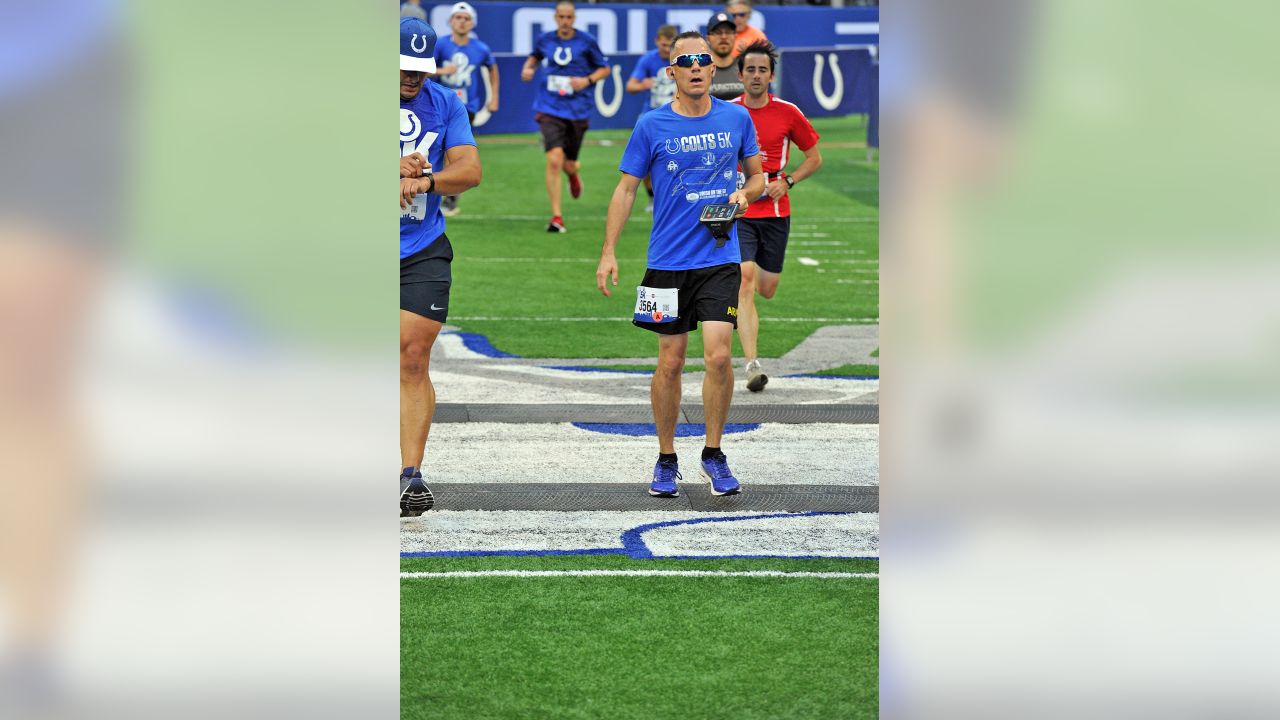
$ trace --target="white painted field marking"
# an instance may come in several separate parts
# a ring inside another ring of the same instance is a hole
[[[770,577],[817,579],[878,579],[878,573],[809,572],[757,571],[705,571],[683,570],[574,570],[552,571],[504,570],[484,571],[406,572],[400,574],[401,579],[466,578],[493,577],[598,577],[602,576],[635,577]]]
[[[543,317],[521,316],[451,316],[451,320],[464,321],[508,321],[531,322],[583,322],[596,321],[631,322],[632,318],[628,316],[588,317]],[[874,323],[879,322],[879,317],[768,317],[769,322],[866,323]],[[841,270],[837,272],[860,272],[856,270],[845,271]]]

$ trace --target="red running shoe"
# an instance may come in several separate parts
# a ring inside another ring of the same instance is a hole
[[[561,216],[553,216],[548,225],[546,231],[550,233],[565,233],[566,231],[563,220]]]
[[[578,174],[569,175],[569,186],[571,197],[575,199],[580,197],[582,190],[582,183]]]

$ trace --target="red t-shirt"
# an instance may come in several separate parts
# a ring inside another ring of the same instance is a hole
[[[747,108],[755,125],[763,170],[768,175],[778,174],[789,162],[792,143],[803,151],[811,149],[819,140],[819,135],[797,106],[769,94],[767,103],[761,108]],[[750,205],[745,217],[752,218],[775,217],[790,217],[789,195],[785,195],[776,201],[766,196]],[[731,101],[745,107],[745,94]]]

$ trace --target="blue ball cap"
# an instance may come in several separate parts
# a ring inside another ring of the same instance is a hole
[[[400,19],[400,70],[436,73],[436,66],[434,56],[437,37],[435,32],[429,24],[417,18],[407,17]]]
[[[706,32],[710,34],[713,30],[721,25],[727,24],[732,26],[736,29],[736,25],[732,17],[725,12],[721,11],[713,14],[707,24]]]

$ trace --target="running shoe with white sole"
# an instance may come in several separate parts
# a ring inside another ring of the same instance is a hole
[[[745,371],[747,375],[747,389],[752,392],[759,392],[763,390],[768,381],[768,376],[764,373],[758,360],[754,360],[747,363],[745,367]]]
[[[676,462],[664,462],[660,460],[655,466],[653,478],[649,491],[650,495],[656,497],[679,497],[677,480],[683,480]]]
[[[546,231],[550,233],[567,233],[562,216],[553,216],[548,224]]]
[[[717,456],[701,461],[701,476],[710,482],[713,495],[720,496],[738,494],[741,490],[740,483],[732,474],[727,465],[727,458],[722,452]]]
[[[416,473],[413,477],[401,476],[400,517],[417,517],[434,507],[434,497],[430,490],[425,483],[420,473]]]

